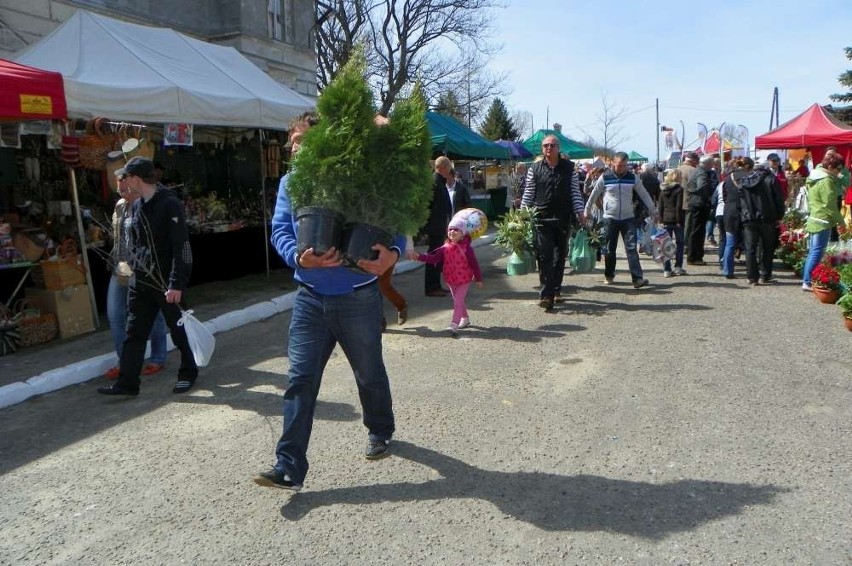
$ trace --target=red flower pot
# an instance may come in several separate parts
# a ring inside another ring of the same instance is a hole
[[[829,289],[813,286],[812,288],[812,292],[821,303],[830,304],[834,304],[840,297],[840,290]]]
[[[851,333],[852,331],[852,318],[848,318],[844,316],[843,319],[846,327]]]

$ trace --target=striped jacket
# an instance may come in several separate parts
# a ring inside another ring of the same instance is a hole
[[[607,170],[598,180],[587,202],[585,211],[587,216],[591,214],[591,210],[598,198],[603,194],[603,217],[608,219],[623,220],[634,217],[633,191],[637,193],[649,211],[655,211],[654,203],[641,181],[635,174],[628,172],[620,176],[616,175],[612,170]]]

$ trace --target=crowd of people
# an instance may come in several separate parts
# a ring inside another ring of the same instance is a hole
[[[612,284],[616,276],[616,249],[622,241],[633,288],[640,289],[649,284],[638,258],[637,231],[644,220],[663,227],[676,243],[676,253],[662,264],[664,277],[687,275],[683,265],[704,265],[705,238],[712,238],[718,228],[718,256],[721,276],[734,278],[734,258],[740,246],[744,251],[748,283],[758,285],[772,282],[772,261],[787,196],[784,167],[775,153],[758,167],[750,157],[737,157],[723,169],[715,157],[687,154],[682,165],[664,172],[661,179],[650,165],[634,170],[625,153],[617,152],[608,167],[579,166],[561,155],[557,136],[546,136],[542,143],[542,158],[529,166],[519,164],[515,171],[509,205],[533,210],[534,244],[540,279],[539,306],[549,312],[560,302],[570,235],[576,228],[596,226],[602,237],[600,249],[604,263],[604,284]],[[288,174],[281,179],[272,225],[271,243],[293,272],[299,286],[293,306],[288,336],[288,385],[284,394],[283,426],[272,467],[254,477],[256,484],[300,491],[309,468],[307,454],[317,397],[325,366],[335,346],[340,345],[353,370],[368,434],[364,457],[377,460],[388,453],[395,426],[390,385],[382,354],[382,294],[392,300],[401,325],[407,316],[407,303],[390,282],[394,265],[401,256],[427,263],[423,289],[426,297],[452,296],[453,308],[448,330],[454,335],[471,324],[465,301],[470,284],[482,285],[482,276],[466,222],[459,216],[471,205],[468,189],[458,182],[450,160],[441,156],[434,163],[433,196],[425,231],[428,252],[415,253],[411,236],[399,235],[390,247],[376,244],[377,259],[359,261],[360,273],[343,267],[337,249],[318,255],[311,249],[297,252],[297,226],[288,195]],[[113,372],[114,384],[97,389],[103,395],[138,396],[141,373],[161,370],[164,361],[164,327],[168,326],[182,357],[174,393],[185,393],[194,387],[198,372],[185,332],[180,325],[182,293],[188,282],[192,259],[179,200],[156,181],[153,162],[135,157],[117,172],[122,200],[114,215],[116,267],[110,319],[120,364]],[[810,249],[803,275],[802,288],[810,289],[810,270],[821,260],[833,228],[844,221],[837,206],[850,177],[840,155],[830,149],[820,164],[810,171],[802,162],[792,175],[807,175],[805,189],[810,206],[806,229],[810,236]],[[293,153],[299,150],[304,133],[317,122],[313,114],[304,114],[291,125],[289,139]],[[152,361],[144,365],[145,345],[150,335],[153,341]],[[441,273],[449,289],[441,287]]]

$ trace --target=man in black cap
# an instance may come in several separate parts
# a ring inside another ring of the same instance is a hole
[[[181,316],[180,303],[183,291],[188,284],[192,263],[192,256],[182,204],[174,194],[157,183],[154,163],[145,157],[133,157],[117,174],[131,190],[139,193],[141,197],[132,206],[129,232],[133,254],[129,263],[133,273],[129,286],[128,301],[127,335],[121,355],[119,377],[113,385],[98,388],[100,394],[135,396],[139,393],[140,379],[147,339],[157,313],[162,311],[175,345],[181,353],[181,363],[173,393],[185,393],[193,387],[198,371],[184,328],[177,324]]]

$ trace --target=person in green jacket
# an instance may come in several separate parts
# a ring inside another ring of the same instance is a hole
[[[839,176],[844,166],[842,157],[835,153],[828,153],[824,158],[820,167],[815,169],[808,178],[804,189],[807,193],[809,214],[805,229],[808,234],[809,246],[809,252],[803,269],[802,290],[811,291],[811,272],[821,260],[829,241],[832,228],[843,221],[838,208],[837,199]]]

